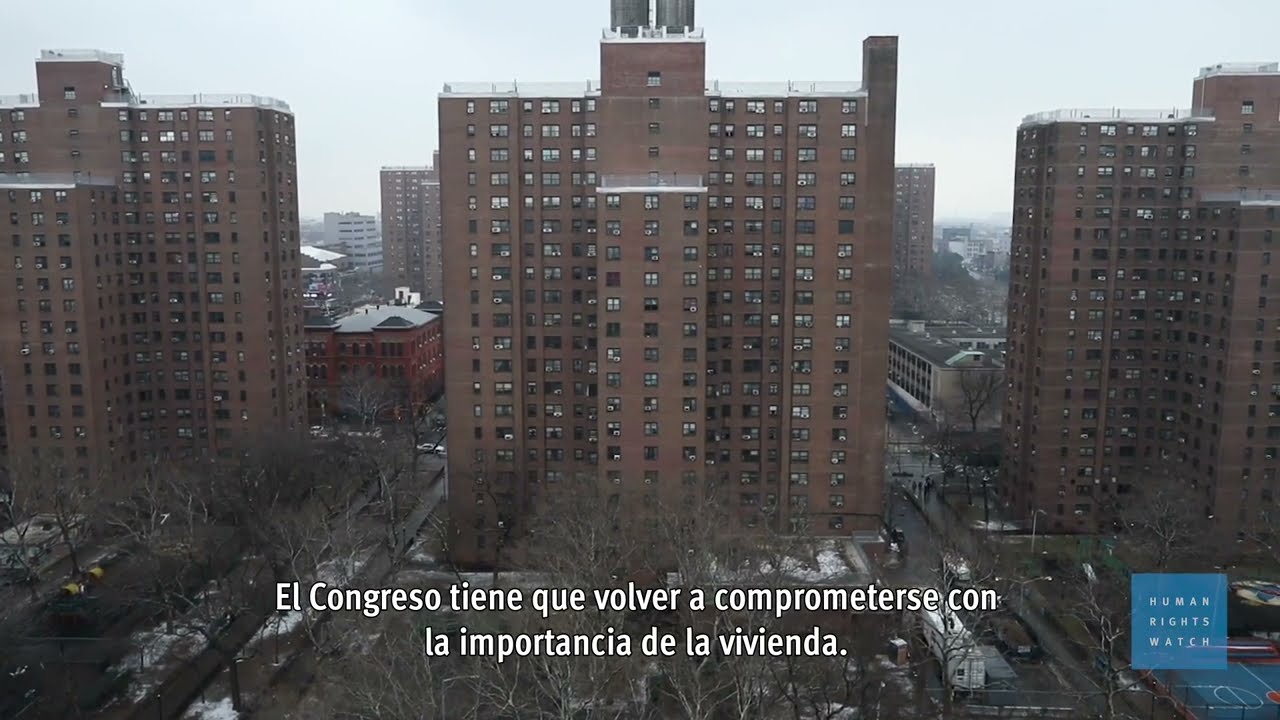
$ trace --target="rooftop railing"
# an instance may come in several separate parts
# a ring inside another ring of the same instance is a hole
[[[1043,124],[1057,122],[1073,122],[1092,121],[1101,122],[1111,120],[1157,121],[1196,119],[1213,119],[1213,111],[1206,108],[1133,109],[1123,108],[1070,108],[1047,111],[1031,114],[1024,117],[1023,124]]]
[[[178,95],[139,95],[128,93],[117,93],[104,98],[104,103],[115,104],[126,104],[134,106],[180,107],[184,108],[232,106],[243,106],[264,108],[287,112],[292,112],[287,102],[270,97],[247,94],[200,94]]]
[[[444,84],[442,94],[450,95],[503,95],[533,97],[568,97],[598,94],[599,88],[597,84],[590,80],[578,82],[571,81],[565,82],[452,82]]]
[[[99,62],[122,66],[124,61],[123,53],[111,53],[96,49],[48,49],[41,51],[39,60],[44,61],[89,62]]]

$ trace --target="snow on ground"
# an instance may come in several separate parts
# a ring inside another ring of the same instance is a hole
[[[878,667],[883,670],[888,681],[892,683],[905,695],[910,696],[915,690],[915,686],[907,671],[903,668],[893,663],[887,656],[881,655],[877,655],[875,660]]]
[[[194,598],[196,605],[187,615],[173,622],[162,622],[149,629],[136,632],[130,638],[131,650],[112,669],[118,671],[128,671],[134,673],[129,692],[135,702],[140,701],[164,679],[168,670],[195,657],[206,645],[206,638],[193,628],[207,609],[199,606],[214,593],[216,581],[210,583]]]
[[[817,543],[813,557],[789,557],[784,559],[778,569],[779,573],[797,582],[806,583],[829,582],[840,579],[847,579],[853,575],[866,575],[868,570],[860,552],[853,544],[836,540],[827,540]],[[760,569],[766,573],[773,572],[772,567],[767,564]]]
[[[301,625],[305,617],[302,611],[291,611],[282,615],[274,615],[266,621],[256,636],[259,639],[281,635],[288,635]]]
[[[412,563],[424,565],[430,567],[438,567],[440,563],[438,557],[426,545],[426,543],[419,542],[414,545],[407,559]]]
[[[974,529],[995,532],[999,532],[1016,531],[1020,529],[1020,524],[1006,521],[976,521],[972,524]]]
[[[331,559],[319,565],[316,574],[316,579],[332,586],[344,587],[355,578],[372,557],[372,552],[362,557],[343,557]],[[267,638],[289,636],[300,626],[311,612],[307,611],[291,611],[282,615],[276,614],[269,617],[251,639],[248,647],[254,646]]]
[[[332,586],[344,586],[355,578],[372,557],[372,552],[361,557],[345,557],[333,558],[319,565],[317,569],[316,579]]]
[[[165,669],[195,657],[205,645],[205,638],[196,631],[176,626],[173,633],[166,632],[166,626],[162,625],[151,630],[135,633],[130,640],[135,649],[119,661],[116,669],[134,671],[129,693],[134,702],[140,701],[163,680]]]
[[[217,701],[198,701],[190,706],[183,716],[184,720],[236,720],[241,716],[233,707],[231,698],[227,697]]]

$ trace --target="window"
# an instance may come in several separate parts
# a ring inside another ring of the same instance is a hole
[[[841,124],[841,138],[856,138],[856,124]]]
[[[1254,114],[1254,102],[1251,100],[1246,100],[1242,102],[1241,109],[1241,115],[1250,115]]]
[[[661,73],[657,71],[648,72],[646,85],[649,87],[659,87],[662,83]]]

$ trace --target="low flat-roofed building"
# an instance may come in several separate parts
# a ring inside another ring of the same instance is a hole
[[[1004,386],[1004,350],[1006,343],[1004,328],[983,327],[967,323],[893,320],[889,331],[889,363],[888,386],[894,398],[918,415],[926,417],[939,424],[954,425],[965,429],[980,430],[999,426]]]

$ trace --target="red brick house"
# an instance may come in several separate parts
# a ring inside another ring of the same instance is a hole
[[[443,392],[444,374],[443,324],[438,314],[398,305],[369,305],[356,308],[347,315],[333,318],[310,317],[305,327],[309,417],[313,423],[327,416],[344,416],[371,421],[394,419],[409,409],[433,400]]]

